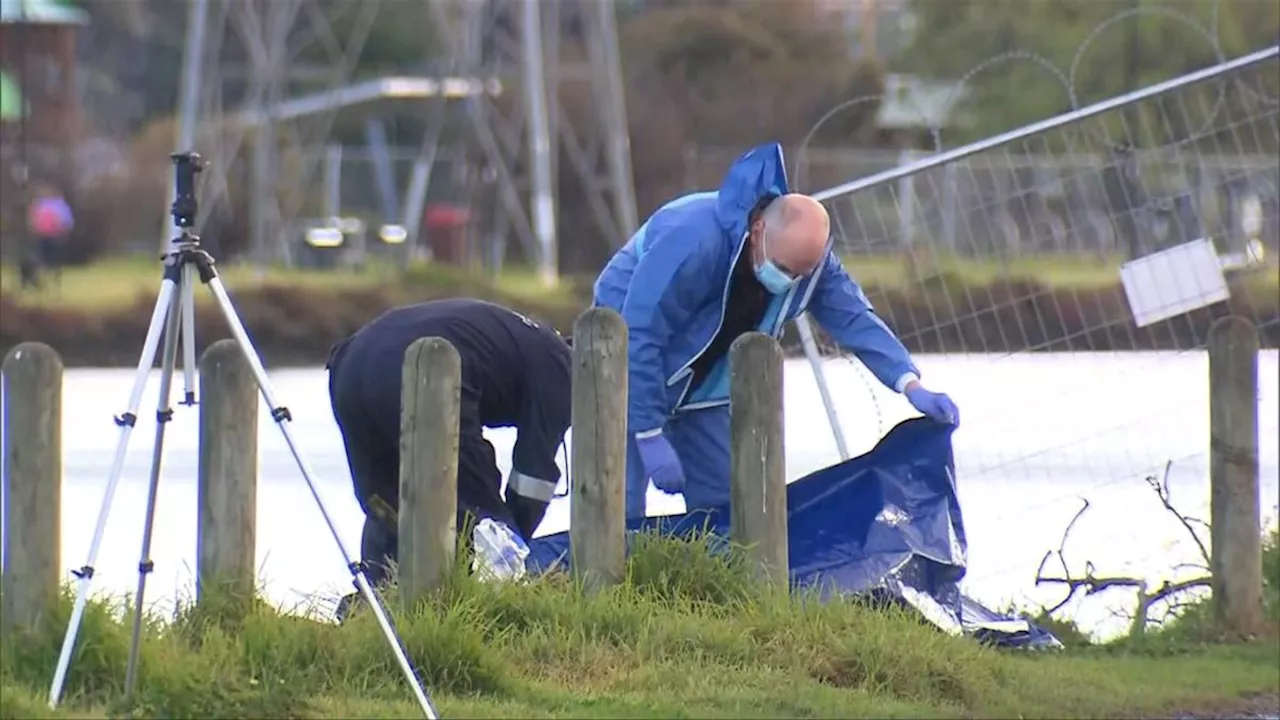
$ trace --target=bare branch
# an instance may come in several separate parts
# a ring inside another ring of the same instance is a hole
[[[1050,615],[1060,610],[1078,595],[1087,597],[1118,588],[1133,589],[1136,595],[1136,610],[1130,617],[1130,637],[1143,634],[1149,622],[1161,624],[1185,604],[1177,601],[1178,596],[1193,589],[1210,586],[1211,582],[1208,572],[1209,555],[1194,525],[1208,526],[1203,521],[1184,515],[1173,506],[1169,486],[1172,464],[1171,460],[1165,466],[1163,475],[1159,478],[1154,475],[1144,478],[1160,499],[1164,508],[1173,515],[1188,532],[1198,547],[1205,564],[1181,563],[1173,569],[1193,568],[1202,572],[1195,577],[1175,582],[1167,580],[1153,590],[1149,590],[1148,581],[1137,577],[1119,576],[1099,576],[1092,561],[1085,560],[1083,576],[1072,576],[1065,554],[1065,548],[1071,532],[1091,503],[1082,497],[1082,506],[1066,526],[1057,550],[1046,552],[1037,569],[1035,584],[1062,585],[1067,592],[1061,601],[1045,612]],[[1045,575],[1045,568],[1054,555],[1061,567],[1061,575]],[[1159,604],[1165,605],[1164,619],[1152,620],[1149,615],[1153,607]]]
[[[1148,476],[1146,480],[1156,492],[1164,508],[1173,515],[1186,530],[1196,544],[1205,563],[1211,563],[1210,556],[1207,549],[1193,525],[1194,523],[1206,528],[1209,526],[1204,521],[1184,515],[1173,506],[1169,486],[1170,477],[1172,466],[1172,459],[1166,463],[1162,478],[1158,482],[1155,476]]]
[[[1059,547],[1060,554],[1064,550],[1069,534],[1078,520],[1090,506],[1090,504],[1087,498],[1081,498],[1082,506],[1073,517],[1065,529]]]
[[[1211,582],[1207,576],[1188,580],[1176,582],[1167,581],[1153,593],[1148,595],[1144,590],[1140,590],[1138,598],[1137,611],[1134,616],[1131,628],[1131,636],[1136,636],[1142,634],[1149,619],[1150,610],[1153,605],[1191,589],[1198,587],[1208,586]]]
[[[1147,583],[1141,579],[1130,577],[1085,577],[1081,578],[1061,577],[1043,577],[1038,580],[1045,583],[1066,585],[1072,591],[1084,590],[1086,596],[1093,595],[1106,590],[1118,587],[1126,587],[1143,589]]]
[[[1065,557],[1065,547],[1071,531],[1076,523],[1090,506],[1089,501],[1085,498],[1081,498],[1082,505],[1065,528],[1056,553],[1062,568],[1063,576],[1069,576],[1070,572]],[[1044,567],[1051,556],[1055,554],[1054,551],[1048,551],[1044,556],[1037,570],[1035,584],[1038,586],[1044,582],[1055,582],[1043,576]],[[1066,605],[1074,596],[1078,588],[1068,585],[1068,592],[1064,598],[1050,609],[1046,610],[1046,614],[1051,615]],[[1087,565],[1087,571],[1091,573],[1091,567]]]
[[[1203,587],[1211,587],[1212,583],[1210,576],[1202,576],[1176,582],[1171,582],[1167,581],[1154,593],[1150,597],[1150,603],[1160,602],[1190,590]]]

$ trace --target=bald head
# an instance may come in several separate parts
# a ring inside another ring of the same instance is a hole
[[[811,273],[823,259],[830,230],[829,216],[823,204],[806,195],[794,193],[781,196],[769,204],[752,226],[751,235],[753,258],[757,265],[770,258],[784,272],[797,277]]]

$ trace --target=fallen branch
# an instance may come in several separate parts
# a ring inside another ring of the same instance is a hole
[[[1211,562],[1210,555],[1193,524],[1198,526],[1207,531],[1210,525],[1201,519],[1184,515],[1173,506],[1169,486],[1169,482],[1172,466],[1171,460],[1166,463],[1162,479],[1158,482],[1154,476],[1148,476],[1144,479],[1155,491],[1160,499],[1164,508],[1176,518],[1187,531],[1197,546],[1204,561],[1206,571]]]
[[[1149,616],[1152,607],[1162,602],[1169,605],[1167,615],[1185,604],[1176,602],[1176,598],[1187,591],[1211,586],[1211,578],[1208,574],[1209,554],[1195,527],[1209,527],[1202,520],[1184,515],[1173,506],[1169,490],[1169,478],[1172,462],[1165,465],[1164,477],[1158,481],[1154,475],[1144,478],[1157,494],[1166,510],[1174,515],[1191,536],[1204,560],[1204,565],[1183,563],[1175,568],[1193,567],[1205,571],[1203,575],[1175,582],[1166,580],[1153,590],[1145,579],[1128,576],[1098,576],[1092,562],[1086,560],[1083,577],[1072,577],[1065,554],[1067,542],[1074,527],[1091,505],[1087,499],[1081,497],[1082,505],[1065,528],[1057,549],[1046,552],[1037,569],[1035,584],[1039,586],[1043,584],[1066,586],[1066,594],[1061,601],[1045,612],[1051,616],[1081,593],[1086,597],[1117,588],[1130,588],[1136,591],[1136,607],[1132,616],[1129,634],[1132,638],[1141,635],[1152,620]],[[1061,575],[1045,576],[1045,566],[1055,555],[1062,569]]]

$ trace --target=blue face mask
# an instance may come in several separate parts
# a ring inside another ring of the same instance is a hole
[[[798,282],[799,278],[794,277],[783,271],[770,259],[766,257],[763,263],[754,267],[754,271],[757,278],[767,291],[774,295],[782,295],[786,293]],[[763,245],[762,253],[767,253],[767,233],[760,237]]]
[[[772,260],[766,259],[764,263],[754,268],[755,274],[760,283],[772,294],[777,295],[785,294],[798,282],[798,278],[792,277],[778,268]]]

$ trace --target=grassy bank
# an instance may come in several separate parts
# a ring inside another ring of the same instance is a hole
[[[1105,287],[1115,283],[1118,261],[1109,259],[1069,258],[1042,258],[1011,261],[1008,265],[969,261],[929,262],[927,270],[915,270],[899,257],[867,257],[847,260],[847,268],[864,284],[881,289],[904,288],[919,278],[920,274],[949,273],[968,286],[987,285],[1003,276],[1035,278],[1048,286],[1081,289]],[[14,295],[22,306],[103,312],[129,307],[142,298],[154,300],[160,279],[158,261],[149,257],[116,257],[64,270],[61,283]],[[228,289],[249,289],[264,285],[284,285],[304,290],[345,291],[375,289],[404,284],[404,278],[388,266],[374,266],[364,271],[271,268],[263,271],[244,265],[218,266]],[[531,270],[520,268],[506,270],[498,277],[485,281],[470,277],[472,283],[488,284],[519,301],[571,299],[575,286],[547,293]],[[459,273],[441,269],[433,273],[423,264],[408,279],[408,285],[417,282],[447,282]],[[0,286],[8,292],[19,287],[15,268],[1,267]]]
[[[1143,329],[1134,329],[1125,295],[1119,284],[1115,262],[1072,258],[1038,258],[998,265],[958,261],[920,261],[914,266],[898,257],[858,258],[845,262],[877,308],[912,351],[1013,353],[1031,350],[1114,350],[1183,349],[1201,346],[1217,309],[1200,311]],[[361,271],[272,270],[264,272],[233,265],[221,270],[239,314],[269,365],[316,365],[323,361],[331,344],[394,305],[444,297],[471,296],[504,303],[569,332],[576,317],[589,302],[591,278],[569,278],[557,289],[545,289],[529,271],[513,270],[494,278],[425,263],[402,271],[381,266]],[[58,349],[70,366],[133,366],[136,362],[159,285],[158,263],[144,259],[121,259],[66,270],[59,283],[37,292],[20,292],[11,268],[0,269],[0,353],[28,339],[44,342]],[[1230,309],[1257,322],[1264,347],[1280,347],[1280,282],[1272,268],[1236,280]],[[229,334],[206,292],[197,293],[201,346]]]
[[[737,558],[711,557],[701,544],[650,538],[631,555],[625,584],[595,597],[585,596],[565,579],[550,577],[522,585],[488,586],[458,576],[446,592],[410,612],[393,608],[402,638],[445,717],[1168,717],[1170,712],[1217,711],[1276,695],[1280,670],[1274,642],[1227,646],[1157,643],[1074,649],[1040,657],[982,647],[971,640],[948,638],[901,611],[778,598],[756,587]],[[414,717],[417,710],[370,612],[362,612],[343,627],[279,613],[256,602],[241,620],[225,600],[146,628],[136,717]],[[46,627],[0,646],[0,717],[100,717],[123,711],[120,702],[129,632],[106,604],[92,604],[86,614],[63,708],[51,715],[43,705],[70,603],[66,598]]]
[[[383,262],[362,270],[286,268],[260,269],[245,265],[217,265],[220,276],[230,292],[264,288],[291,288],[303,293],[343,293],[377,291],[402,291],[410,295],[416,286],[475,286],[478,290],[503,294],[514,302],[561,301],[574,299],[573,283],[552,292],[542,288],[534,272],[521,268],[506,271],[495,280],[472,276],[444,266],[416,265],[408,275]],[[0,287],[20,306],[77,312],[110,313],[129,308],[141,301],[154,302],[161,278],[159,261],[150,257],[125,256],[101,260],[90,264],[70,267],[63,271],[59,280],[50,278],[41,289],[18,292],[19,284],[15,268],[0,266]],[[200,301],[210,301],[207,292],[197,296]]]
[[[322,364],[330,346],[384,311],[397,305],[455,296],[470,296],[506,304],[560,327],[568,327],[587,302],[585,292],[569,278],[558,289],[541,288],[532,273],[512,270],[496,280],[443,266],[421,264],[404,272],[381,265],[360,271],[283,269],[260,270],[244,266],[220,267],[220,273],[238,314],[269,366]],[[18,285],[10,268],[0,269],[3,281],[0,297],[0,353],[23,341],[42,341],[59,350],[68,366],[135,366],[160,283],[157,262],[130,257],[67,269],[58,280],[37,291],[16,292]],[[209,292],[201,288],[195,295],[199,350],[230,334]]]

